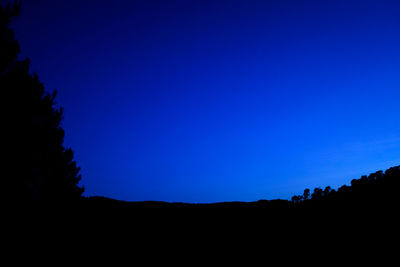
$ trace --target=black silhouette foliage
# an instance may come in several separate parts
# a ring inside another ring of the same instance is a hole
[[[314,189],[310,199],[308,198],[310,190],[306,189],[303,196],[296,196],[292,197],[292,203],[297,207],[348,207],[397,207],[399,203],[400,173],[400,166],[395,166],[384,171],[378,171],[367,176],[365,175],[358,179],[351,179],[350,186],[346,185],[341,186],[338,190],[331,189],[328,185],[324,190],[318,187]]]
[[[15,40],[13,31],[9,26],[12,18],[18,14],[20,7],[20,2],[16,1],[0,7],[0,83],[3,107],[7,106],[6,114],[7,134],[7,145],[11,147],[9,157],[11,161],[7,167],[11,170],[8,179],[11,183],[5,193],[11,198],[23,201],[68,202],[80,199],[84,188],[77,186],[81,178],[80,170],[73,158],[73,150],[63,147],[64,131],[60,125],[62,118],[62,108],[55,108],[55,102],[56,92],[50,94],[46,92],[43,85],[39,80],[37,74],[29,74],[29,62],[28,58],[22,61],[17,59],[20,50],[19,43]]]
[[[0,5],[0,66],[0,73],[2,73],[11,67],[16,60],[18,55],[20,52],[20,48],[18,43],[14,37],[14,32],[9,27],[12,17],[18,15],[21,6],[20,2],[12,2],[14,3],[9,3],[4,7]]]

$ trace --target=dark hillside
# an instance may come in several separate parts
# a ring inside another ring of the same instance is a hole
[[[327,187],[324,189],[316,188],[312,191],[305,188],[303,196],[293,196],[291,201],[285,200],[262,200],[251,202],[225,202],[205,204],[179,203],[174,203],[154,201],[134,202],[122,201],[101,197],[95,197],[83,198],[83,203],[89,207],[98,208],[122,208],[126,209],[137,208],[241,208],[282,209],[309,208],[382,208],[390,207],[393,208],[397,206],[399,201],[400,171],[400,165],[389,169],[384,172],[380,171],[363,176],[359,179],[352,179],[350,185],[344,185],[337,190]]]

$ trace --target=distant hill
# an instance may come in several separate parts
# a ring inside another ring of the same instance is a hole
[[[213,208],[256,208],[271,209],[316,208],[331,208],[336,207],[340,208],[353,207],[361,207],[365,208],[372,207],[394,207],[399,203],[400,195],[400,166],[396,166],[384,171],[378,171],[369,175],[365,175],[358,179],[351,180],[350,185],[344,185],[336,190],[328,186],[324,189],[320,188],[316,188],[312,191],[306,188],[303,195],[293,196],[291,200],[283,200],[279,199],[273,200],[260,200],[252,202],[226,202],[202,204],[150,201],[137,202],[121,201],[104,197],[84,197],[82,202],[90,207],[107,208],[122,208],[126,209],[133,208]]]
[[[205,204],[199,203],[169,202],[157,201],[122,201],[109,198],[96,196],[97,197],[91,197],[83,198],[83,203],[90,206],[108,208],[287,208],[291,206],[293,202],[286,200],[260,200],[252,202],[243,202],[237,201],[229,202],[209,203]]]

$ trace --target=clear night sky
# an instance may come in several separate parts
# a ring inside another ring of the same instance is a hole
[[[24,0],[21,15],[13,24],[24,57],[31,58],[31,69],[37,73],[48,91],[59,90],[58,103],[64,107],[65,144],[72,147],[81,172],[86,196],[98,195],[125,200],[152,200],[193,202],[252,201],[260,199],[289,198],[307,188],[331,186],[335,188],[365,174],[400,164],[400,1],[336,0],[216,1],[183,1]]]

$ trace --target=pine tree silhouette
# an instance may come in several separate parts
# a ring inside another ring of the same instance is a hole
[[[44,86],[39,80],[37,74],[29,74],[29,59],[19,60],[17,58],[20,51],[20,47],[10,26],[11,19],[19,14],[21,5],[20,1],[14,1],[0,7],[0,85],[5,118],[6,146],[9,147],[7,158],[8,163],[3,173],[8,173],[4,178],[10,183],[3,192],[10,199],[24,202],[31,201],[41,201],[50,203],[69,202],[80,199],[84,189],[78,186],[81,177],[79,168],[73,158],[73,150],[63,147],[64,131],[60,125],[62,118],[62,108],[55,108],[56,91],[52,94],[45,92]]]

